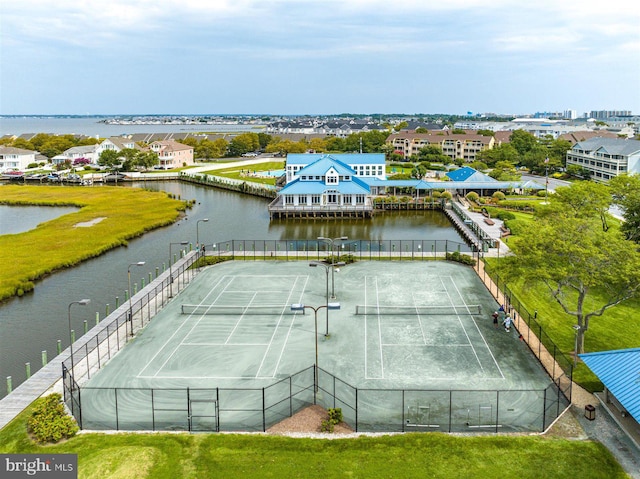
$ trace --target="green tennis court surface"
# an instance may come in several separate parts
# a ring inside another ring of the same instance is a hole
[[[106,427],[100,416],[117,408],[122,422],[124,401],[134,404],[138,395],[142,404],[153,400],[148,393],[127,393],[124,389],[265,388],[314,364],[316,355],[315,315],[310,307],[303,313],[291,311],[291,304],[302,304],[316,308],[328,303],[340,303],[340,310],[317,310],[317,351],[319,368],[355,388],[376,390],[487,391],[513,391],[512,403],[528,402],[524,390],[544,390],[551,382],[514,330],[495,329],[490,314],[499,307],[471,268],[447,262],[360,262],[342,267],[333,274],[323,267],[310,268],[307,262],[271,262],[229,262],[206,268],[151,321],[149,325],[82,388],[83,421],[98,428]],[[451,401],[449,396],[436,393],[437,399],[418,399],[407,408],[417,422],[433,421],[422,416],[434,409],[433,403]],[[482,423],[482,414],[494,415],[482,403],[467,407],[467,414]],[[99,388],[122,388],[119,405],[111,392],[99,393]],[[540,412],[536,411],[522,422],[535,421]],[[202,402],[220,400],[204,394]],[[166,395],[157,397],[156,401],[172,401]],[[506,404],[505,408],[512,412],[517,406]],[[236,402],[242,402],[242,394],[236,393]],[[384,408],[384,400],[374,406]],[[539,403],[539,396],[530,400]]]

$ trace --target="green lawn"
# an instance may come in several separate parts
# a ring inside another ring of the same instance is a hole
[[[575,349],[575,333],[571,326],[576,323],[574,316],[568,315],[552,297],[549,291],[542,283],[536,284],[509,283],[509,287],[521,303],[525,305],[529,312],[538,311],[537,320],[545,332],[567,357],[573,358],[572,354]],[[589,329],[585,335],[585,352],[593,352],[638,347],[638,339],[640,335],[640,322],[629,320],[635,317],[640,309],[640,299],[634,299],[623,303],[607,311],[600,317],[595,317],[590,320]],[[590,391],[601,391],[603,386],[592,372],[579,360],[574,373],[573,380]],[[517,220],[529,222],[533,220],[533,216],[527,213],[519,212],[513,212]],[[617,218],[610,218],[608,223],[611,228],[619,228],[620,222]],[[490,268],[496,269],[497,259],[489,258],[487,262]],[[506,238],[507,245],[512,237]]]
[[[231,478],[333,478],[338,477],[361,478],[502,478],[534,479],[545,478],[620,479],[628,477],[605,447],[598,443],[537,436],[523,436],[459,437],[436,433],[336,439],[291,438],[278,436],[221,434],[81,434],[60,444],[40,446],[32,442],[26,434],[26,411],[0,432],[0,453],[78,453],[79,478],[154,478],[205,478],[210,477]]]
[[[205,174],[209,174],[217,176],[265,184],[275,185],[276,181],[276,177],[261,177],[259,173],[277,170],[283,170],[285,166],[285,161],[271,161],[273,162],[268,162],[245,166],[235,166],[222,169],[216,169],[203,172]]]
[[[56,270],[76,264],[83,260],[99,255],[110,249],[126,244],[127,240],[141,235],[145,232],[174,222],[185,208],[185,203],[171,198],[164,192],[156,192],[135,188],[99,187],[3,185],[0,189],[0,204],[19,205],[78,205],[79,210],[39,225],[34,229],[20,234],[0,235],[0,251],[11,252],[11,261],[0,262],[0,300],[29,291],[34,287],[33,281]],[[97,221],[91,227],[75,227],[79,224]]]

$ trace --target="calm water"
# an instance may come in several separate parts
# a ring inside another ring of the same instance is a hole
[[[43,207],[21,206],[6,206],[0,205],[0,235],[21,233],[35,228],[38,224],[43,223],[72,212],[77,211],[77,207]]]
[[[253,127],[249,125],[168,125],[164,124],[158,125],[110,125],[100,122],[101,118],[93,117],[70,118],[50,117],[0,117],[0,136],[7,135],[19,135],[29,133],[78,134],[103,138],[135,133],[210,132],[262,131],[262,129]]]
[[[46,350],[50,359],[56,354],[56,340],[62,339],[63,350],[68,346],[68,305],[73,301],[89,297],[92,303],[87,306],[74,305],[72,309],[72,328],[79,332],[83,330],[83,319],[94,325],[97,311],[103,318],[107,304],[114,310],[117,295],[123,303],[128,285],[127,270],[129,264],[140,261],[146,261],[145,266],[132,268],[132,286],[169,260],[170,243],[188,241],[195,245],[197,232],[201,241],[207,244],[234,239],[314,239],[319,236],[334,237],[345,235],[352,239],[376,239],[380,240],[401,239],[446,239],[463,242],[444,215],[438,212],[404,212],[378,215],[372,220],[324,221],[286,221],[270,222],[267,208],[268,200],[180,182],[155,182],[144,184],[147,188],[162,189],[175,194],[184,199],[196,199],[195,207],[189,211],[186,218],[170,226],[150,232],[122,247],[73,268],[56,273],[36,283],[35,291],[21,298],[15,298],[0,306],[0,397],[6,395],[6,376],[12,376],[14,388],[25,380],[25,363],[30,361],[32,374],[41,367],[41,351]],[[40,208],[43,214],[50,208]],[[208,222],[197,222],[208,217]]]

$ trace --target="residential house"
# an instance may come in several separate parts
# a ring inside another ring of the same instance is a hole
[[[592,179],[598,182],[606,183],[612,178],[621,174],[640,174],[640,141],[636,140],[613,138],[595,137],[584,141],[577,142],[567,153],[566,162],[567,166],[572,165],[577,165],[588,171]]]
[[[194,164],[194,148],[188,145],[182,144],[172,139],[168,140],[155,141],[149,145],[149,148],[158,155],[159,161],[159,165],[161,168],[168,169],[192,165]]]
[[[91,164],[97,164],[99,157],[98,152],[100,148],[100,144],[93,144],[95,145],[78,146],[67,149],[62,154],[54,156],[51,160],[53,164],[60,164],[69,161],[73,164],[73,162],[83,158],[89,160]]]
[[[119,137],[111,137],[104,140],[100,144],[97,153],[99,157],[102,152],[106,150],[113,150],[119,152],[125,149],[131,149],[142,150],[142,148],[136,144],[136,143],[133,139],[121,136]]]
[[[28,165],[36,162],[36,153],[38,152],[19,148],[4,146],[0,146],[0,172],[3,172],[15,170],[25,170],[28,166]]]

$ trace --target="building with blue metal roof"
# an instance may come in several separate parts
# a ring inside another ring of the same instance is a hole
[[[544,189],[542,185],[532,182],[508,181],[498,181],[469,167],[447,173],[447,181],[426,181],[422,179],[398,180],[386,180],[385,157],[383,153],[353,154],[317,154],[291,154],[287,156],[286,169],[286,186],[280,190],[277,197],[269,206],[271,217],[371,217],[373,213],[375,196],[389,194],[396,196],[398,192],[411,195],[418,199],[432,195],[433,190],[464,194],[470,191],[477,191],[481,196],[502,190]]]
[[[636,422],[640,422],[640,348],[631,348],[633,349],[615,350],[581,354],[579,356],[605,386],[605,400],[615,405],[623,415],[629,415],[634,418]]]

